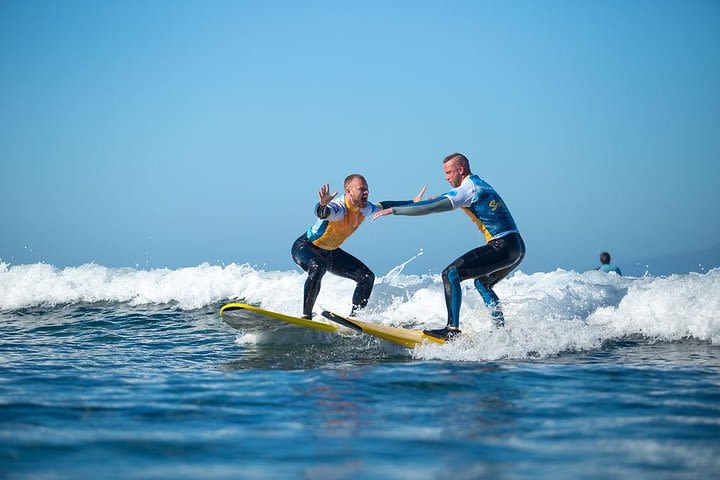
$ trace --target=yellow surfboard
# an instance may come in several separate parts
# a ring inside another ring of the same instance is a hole
[[[224,305],[221,309],[220,313],[224,321],[234,328],[238,328],[239,323],[233,320],[228,313],[235,311],[250,311],[282,322],[307,328],[317,330],[328,332],[337,330],[337,326],[325,321],[319,321],[306,319],[287,315],[267,310],[257,307],[240,303],[232,303]]]
[[[414,348],[425,343],[429,343],[446,344],[445,340],[426,335],[422,330],[412,330],[369,323],[343,317],[328,311],[323,311],[321,315],[339,324],[355,330],[360,331],[384,340],[408,348]]]

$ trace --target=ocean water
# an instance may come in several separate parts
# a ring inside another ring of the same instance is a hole
[[[333,333],[316,332],[249,317],[245,327],[236,331],[221,320],[218,311],[225,302],[240,301],[291,314],[299,314],[304,276],[294,271],[265,271],[246,265],[204,265],[176,270],[113,269],[94,264],[61,269],[46,264],[10,265],[0,262],[0,478],[403,478],[437,479],[676,478],[720,478],[720,268],[701,274],[632,278],[594,272],[517,273],[495,287],[504,304],[507,326],[496,330],[478,294],[467,283],[461,315],[462,336],[451,344],[406,350],[344,329]],[[443,326],[446,318],[439,275],[404,275],[400,266],[379,278],[363,319],[389,325],[420,328]],[[348,314],[353,283],[327,274],[317,306]]]

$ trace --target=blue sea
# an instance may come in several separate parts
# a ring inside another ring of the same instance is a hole
[[[682,275],[631,278],[597,272],[516,273],[495,287],[504,304],[507,327],[495,329],[478,293],[467,282],[461,314],[462,337],[446,345],[426,345],[410,351],[349,330],[326,333],[277,324],[252,316],[237,330],[224,323],[218,312],[222,304],[239,301],[290,314],[300,313],[304,276],[296,271],[267,271],[248,265],[203,265],[179,269],[108,268],[95,264],[60,269],[48,264],[10,265],[0,262],[0,478],[332,479],[355,478],[400,479],[531,479],[590,478],[715,479],[720,477],[720,269]],[[440,327],[446,322],[441,280],[438,275],[407,275],[401,266],[379,277],[363,320],[389,325],[418,328]],[[316,307],[348,314],[353,283],[327,274]]]

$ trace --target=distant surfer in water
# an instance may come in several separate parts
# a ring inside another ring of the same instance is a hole
[[[357,285],[353,294],[351,316],[367,305],[374,283],[375,275],[365,264],[339,247],[357,229],[367,216],[382,210],[419,201],[425,191],[425,186],[413,200],[372,203],[368,202],[369,190],[368,185],[364,177],[358,174],[351,174],[344,181],[345,195],[336,199],[337,192],[330,194],[329,184],[323,185],[319,192],[319,201],[314,210],[319,220],[294,242],[291,251],[294,262],[309,274],[304,286],[303,318],[311,319],[314,305],[320,290],[322,277],[327,272],[355,281]]]
[[[440,329],[423,331],[428,335],[448,340],[459,333],[459,315],[461,303],[461,282],[468,279],[474,279],[474,284],[487,306],[491,308],[493,321],[496,326],[504,326],[504,316],[499,304],[499,300],[492,287],[520,264],[525,255],[525,246],[514,221],[505,203],[492,187],[471,172],[468,159],[462,154],[454,153],[444,158],[443,165],[446,179],[454,189],[440,196],[409,205],[386,208],[372,216],[374,220],[386,215],[409,215],[414,216],[449,211],[462,208],[485,236],[486,245],[471,250],[450,264],[442,273],[448,318],[447,327]]]
[[[600,257],[601,265],[594,270],[599,270],[605,272],[614,272],[618,274],[618,275],[622,275],[620,269],[616,266],[610,263],[611,259],[609,252],[601,252]]]

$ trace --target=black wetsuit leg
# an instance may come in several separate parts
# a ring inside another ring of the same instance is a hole
[[[292,257],[296,264],[309,274],[304,286],[303,317],[311,318],[314,305],[320,290],[322,278],[327,271],[339,276],[353,280],[357,283],[353,296],[351,316],[359,309],[364,308],[367,304],[373,288],[375,276],[371,270],[360,260],[339,248],[334,250],[324,250],[311,243],[304,233],[294,243],[291,250]]]
[[[508,267],[499,270],[490,274],[475,278],[474,284],[486,304],[491,310],[491,314],[494,324],[499,327],[504,326],[504,315],[499,300],[492,287],[512,272],[521,262],[525,255],[524,244],[523,245],[523,253],[516,261]]]
[[[483,298],[484,302],[494,310],[493,318],[498,326],[503,324],[502,312],[499,307],[498,299],[492,288],[496,283],[507,275],[520,264],[525,254],[525,246],[520,234],[512,233],[492,240],[484,246],[472,250],[451,263],[442,273],[448,317],[448,325],[458,328],[461,299],[461,293],[460,282],[472,278],[476,279],[475,285]]]
[[[490,289],[501,280],[511,273],[521,262],[524,257],[524,253],[517,261],[510,266],[487,275],[476,278],[476,282],[477,281],[481,282],[484,287]]]
[[[312,310],[320,290],[321,281],[328,268],[328,258],[330,252],[317,247],[310,242],[304,233],[294,243],[291,250],[291,254],[295,263],[309,274],[304,285],[303,308],[303,317],[308,318],[312,318]]]
[[[367,304],[373,288],[375,277],[374,273],[362,262],[352,255],[339,248],[332,251],[328,268],[331,273],[355,281],[357,285],[353,294],[351,316],[355,314],[356,310],[364,308]]]

